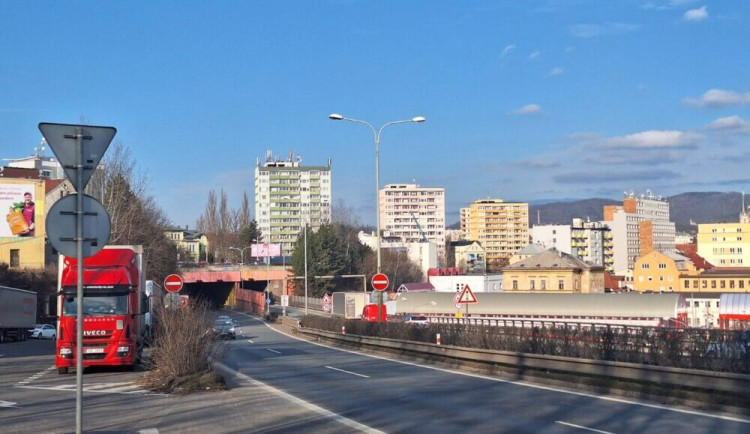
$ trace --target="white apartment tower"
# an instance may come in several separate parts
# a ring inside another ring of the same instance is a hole
[[[554,248],[559,251],[573,255],[590,264],[605,267],[608,271],[613,272],[613,237],[609,227],[601,222],[589,222],[579,218],[574,218],[571,225],[534,225],[531,229],[532,242],[541,245],[546,248]]]
[[[394,237],[401,238],[404,243],[420,242],[426,240],[436,245],[440,261],[444,260],[445,248],[445,202],[444,187],[423,187],[416,184],[388,184],[379,191],[379,198],[381,229],[384,237]]]
[[[282,245],[282,255],[292,254],[298,235],[307,222],[313,230],[331,222],[332,189],[331,184],[331,160],[324,166],[301,166],[302,158],[291,151],[286,161],[274,156],[271,151],[267,151],[264,163],[257,159],[255,171],[255,216],[258,227],[262,234],[262,241]]]
[[[622,206],[604,206],[604,223],[611,228],[613,239],[613,267],[615,274],[627,276],[632,272],[635,262],[638,258],[655,250],[664,253],[675,252],[675,240],[676,234],[675,223],[670,221],[669,203],[660,196],[656,196],[648,189],[646,194],[637,195],[631,192],[626,195]]]

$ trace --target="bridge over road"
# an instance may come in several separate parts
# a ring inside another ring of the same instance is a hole
[[[230,265],[181,266],[177,273],[183,278],[184,286],[180,293],[192,297],[208,299],[213,305],[234,307],[236,302],[236,290],[240,288],[258,291],[268,290],[277,295],[284,294],[283,289],[288,278],[294,276],[287,267],[274,265],[266,267],[265,265],[241,265],[234,264]]]

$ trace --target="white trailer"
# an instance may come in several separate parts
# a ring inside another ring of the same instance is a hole
[[[33,329],[36,323],[37,307],[37,294],[36,292],[0,286],[0,343],[12,338],[17,341],[26,340],[29,329]]]

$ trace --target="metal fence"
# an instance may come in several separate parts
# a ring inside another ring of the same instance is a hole
[[[305,307],[305,296],[289,295],[289,306],[294,307]],[[308,308],[316,310],[322,310],[322,298],[316,298],[308,297]]]
[[[430,343],[436,343],[436,334],[440,334],[443,345],[462,347],[599,360],[636,363],[650,365],[741,373],[750,373],[750,331],[689,329],[556,323],[539,321],[521,325],[510,321],[507,325],[483,326],[459,324],[431,324],[427,326],[401,323],[374,323],[336,318],[316,317],[308,316],[301,323],[306,327],[339,332],[344,325],[349,334],[407,340]]]

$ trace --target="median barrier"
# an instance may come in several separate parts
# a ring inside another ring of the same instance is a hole
[[[476,349],[347,334],[343,334],[315,329],[300,327],[296,330],[301,334],[334,342],[351,347],[396,353],[431,361],[445,362],[451,364],[469,364],[487,369],[497,366],[513,367],[521,372],[536,371],[576,376],[576,381],[583,376],[628,383],[654,384],[664,387],[679,389],[692,389],[712,393],[718,392],[734,396],[745,402],[741,406],[747,407],[750,400],[750,375],[636,364],[632,363],[604,361],[503,351]]]

